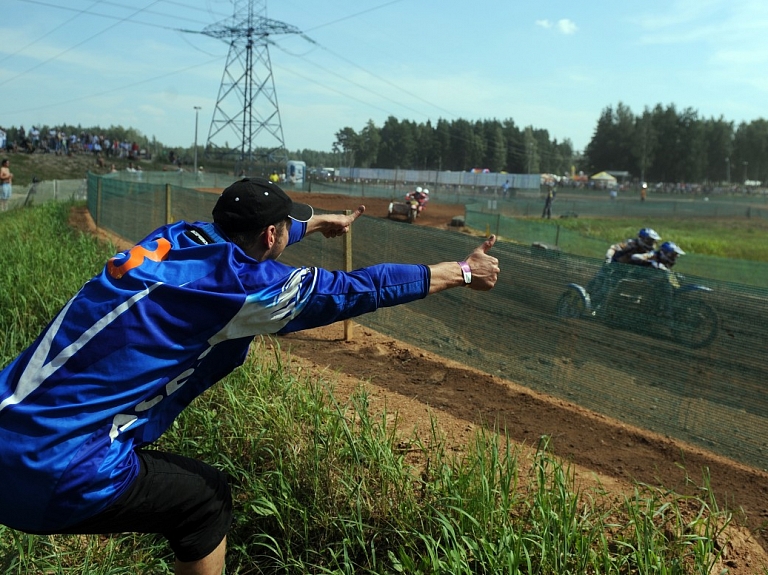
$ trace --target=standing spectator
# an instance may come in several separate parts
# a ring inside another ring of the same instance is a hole
[[[641,186],[640,193],[640,201],[643,202],[646,200],[647,190],[647,183],[643,182]]]
[[[276,185],[260,178],[236,181],[221,194],[212,210],[214,223],[181,221],[159,228],[133,249],[113,257],[98,276],[84,285],[38,338],[0,374],[0,523],[32,533],[104,533],[137,532],[163,533],[176,555],[176,573],[223,573],[227,533],[234,515],[228,475],[201,461],[145,447],[159,438],[190,402],[243,363],[256,335],[296,332],[421,299],[449,288],[465,287],[486,292],[497,283],[499,260],[487,254],[496,241],[494,236],[483,242],[463,261],[447,261],[431,265],[380,264],[350,272],[331,271],[316,267],[293,268],[277,261],[286,247],[317,231],[328,239],[345,234],[366,208],[362,205],[351,215],[315,215],[309,205],[295,203]]]
[[[57,133],[57,149],[60,154],[66,155],[68,154],[67,145],[67,136],[63,130],[59,130]]]
[[[8,159],[3,159],[0,165],[0,210],[4,212],[8,210],[8,201],[10,200],[12,192],[12,186],[13,174],[10,172]]]
[[[551,219],[551,213],[552,205],[556,197],[556,193],[553,187],[549,185],[547,195],[545,201],[545,205],[542,214],[541,218]]]
[[[33,126],[30,131],[30,136],[32,141],[32,145],[35,149],[39,146],[40,142],[40,131],[34,126]]]
[[[52,153],[57,153],[58,151],[57,147],[58,143],[58,131],[54,128],[50,128],[48,132],[48,151]]]
[[[511,186],[510,181],[509,182],[508,178],[502,186],[502,196],[503,198],[507,198],[509,194]]]

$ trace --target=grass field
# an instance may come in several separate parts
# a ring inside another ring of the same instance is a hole
[[[246,364],[193,403],[159,441],[157,447],[208,461],[232,475],[236,519],[230,534],[226,573],[442,574],[521,573],[554,575],[563,573],[658,574],[710,573],[719,559],[718,538],[732,518],[710,498],[706,477],[702,478],[701,498],[691,498],[637,484],[632,493],[617,498],[601,489],[576,488],[572,469],[551,455],[550,438],[542,437],[534,456],[523,455],[501,437],[487,431],[479,432],[464,453],[448,451],[436,425],[429,437],[400,437],[385,414],[371,415],[364,391],[343,402],[335,397],[332,382],[284,364],[272,338],[258,338]],[[67,227],[67,205],[48,204],[0,214],[0,332],[5,335],[0,351],[3,367],[32,340],[59,308],[112,254],[112,249]],[[31,536],[0,526],[0,572],[11,574],[65,574],[169,573],[174,560],[163,539],[153,535],[123,535],[115,537]]]
[[[758,218],[734,220],[663,218],[654,218],[651,226],[647,219],[572,218],[549,221],[549,225],[558,225],[588,237],[603,240],[607,246],[627,238],[636,237],[638,230],[645,227],[652,227],[662,236],[663,241],[670,240],[681,246],[685,251],[696,254],[764,262],[768,262],[768,220]]]

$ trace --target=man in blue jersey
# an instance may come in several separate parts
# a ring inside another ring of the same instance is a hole
[[[176,573],[222,573],[227,534],[233,516],[230,489],[225,474],[204,463],[170,453],[141,449],[155,441],[194,398],[243,363],[254,335],[292,332],[324,325],[386,307],[413,301],[452,287],[467,286],[476,290],[489,290],[497,283],[498,260],[487,253],[496,241],[492,235],[461,262],[452,261],[429,265],[382,264],[346,273],[311,267],[294,268],[276,261],[287,246],[314,232],[331,238],[345,233],[365,209],[362,205],[351,215],[316,215],[310,206],[293,202],[277,185],[264,179],[245,179],[234,183],[221,194],[213,210],[213,222],[179,222],[159,228],[133,248],[116,255],[62,309],[33,344],[0,373],[0,524],[31,533],[83,533],[152,532],[166,536],[176,556]]]

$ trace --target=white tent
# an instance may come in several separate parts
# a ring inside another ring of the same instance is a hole
[[[605,171],[602,171],[590,177],[590,179],[597,182],[612,183],[616,183],[617,181],[615,177]]]
[[[617,186],[617,179],[609,173],[602,171],[590,177],[590,180],[595,183],[598,188],[612,188]]]

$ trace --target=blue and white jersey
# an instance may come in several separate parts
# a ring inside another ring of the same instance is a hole
[[[284,333],[325,325],[376,310],[426,297],[430,285],[427,266],[384,264],[346,273],[313,268],[294,268],[272,260],[257,262],[223,237],[215,224],[179,222],[156,230],[132,249],[117,255],[69,301],[30,347],[0,373],[0,524],[29,531],[55,531],[95,515],[121,496],[140,471],[135,449],[154,442],[194,398],[243,363],[254,335]],[[292,222],[289,244],[302,239],[307,224]]]

